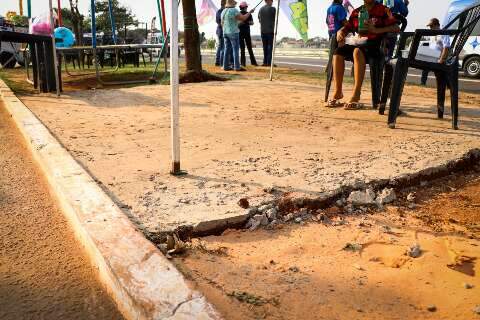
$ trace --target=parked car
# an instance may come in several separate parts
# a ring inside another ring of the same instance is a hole
[[[476,26],[466,43],[460,55],[460,69],[467,77],[480,78],[480,21]],[[455,17],[467,7],[480,3],[480,0],[455,0],[450,4],[443,24],[446,25]],[[429,47],[430,43],[429,39],[425,39],[421,43],[417,53],[417,59],[428,61],[437,61],[440,55],[440,52]],[[453,29],[458,28],[456,23],[450,27]]]
[[[461,66],[463,71],[466,76],[474,78],[480,78],[480,22],[476,27],[473,33],[473,36],[469,37],[460,57],[461,59]]]
[[[460,62],[461,68],[466,76],[471,77],[480,77],[480,21],[476,26],[474,30],[471,35],[467,41],[465,46],[460,56]],[[480,4],[480,0],[455,0],[450,3],[444,22],[445,25],[466,8],[476,5]],[[452,26],[453,29],[457,26]]]

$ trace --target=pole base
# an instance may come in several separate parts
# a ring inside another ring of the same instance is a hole
[[[172,168],[170,172],[171,175],[176,176],[180,176],[189,174],[187,172],[180,169],[180,162],[173,162],[172,164]]]

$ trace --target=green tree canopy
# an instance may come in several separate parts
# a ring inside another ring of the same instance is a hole
[[[116,30],[121,29],[126,27],[124,26],[134,26],[138,25],[138,21],[135,16],[129,8],[120,4],[118,0],[112,0],[113,13],[115,20]],[[98,32],[111,32],[111,26],[108,3],[108,0],[97,0],[95,5],[96,15],[96,23]],[[89,22],[91,19],[91,12],[89,15]]]
[[[16,26],[28,27],[28,17],[15,14],[10,17],[11,22]]]

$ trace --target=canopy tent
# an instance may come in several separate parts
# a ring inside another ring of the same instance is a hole
[[[443,21],[443,26],[447,26],[450,22],[462,12],[466,10],[479,4],[480,4],[480,0],[453,0],[449,6],[447,12]]]

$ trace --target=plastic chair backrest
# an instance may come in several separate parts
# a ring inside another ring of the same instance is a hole
[[[477,5],[467,8],[445,26],[444,29],[455,29],[459,31],[454,37],[447,58],[447,63],[453,63],[458,57],[462,51],[468,39],[471,35],[476,26],[480,20],[480,5]]]

